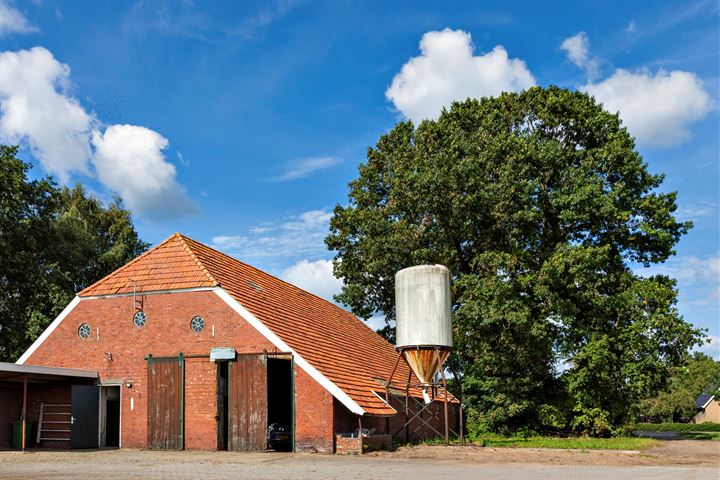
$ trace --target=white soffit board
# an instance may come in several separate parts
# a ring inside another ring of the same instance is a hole
[[[363,415],[366,411],[341,389],[321,373],[281,339],[268,327],[246,309],[233,297],[220,287],[218,287],[213,291],[227,304],[281,351],[292,352],[295,364],[301,368],[352,412],[359,415]]]
[[[80,302],[81,298],[76,296],[65,308],[36,340],[21,357],[17,360],[16,364],[24,364],[27,360],[60,324],[64,319]]]

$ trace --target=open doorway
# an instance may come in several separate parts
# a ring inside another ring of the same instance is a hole
[[[217,450],[228,450],[228,362],[221,361],[217,363],[217,381],[216,400],[217,410],[216,414],[217,426]]]
[[[118,448],[120,445],[120,385],[114,385],[112,386],[102,386],[100,393],[100,441],[99,443],[101,447]]]
[[[294,414],[293,410],[294,400],[292,376],[292,363],[290,359],[270,357],[267,362],[268,418],[268,448],[279,451],[292,451],[294,446],[293,438],[294,434]]]

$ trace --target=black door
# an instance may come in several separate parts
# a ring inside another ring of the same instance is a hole
[[[91,385],[72,385],[71,402],[71,439],[70,444],[71,448],[98,448],[99,407],[99,387]]]

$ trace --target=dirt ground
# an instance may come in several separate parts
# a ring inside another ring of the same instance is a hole
[[[535,449],[529,448],[499,448],[472,446],[452,446],[448,447],[423,445],[408,447],[402,447],[393,452],[371,452],[369,456],[413,459],[453,460],[462,462],[485,463],[531,463],[547,465],[569,464],[580,465],[649,466],[687,466],[720,468],[720,442],[715,441],[682,440],[662,441],[660,446],[640,451],[594,450]]]
[[[132,479],[213,480],[220,478],[241,478],[245,480],[327,480],[416,480],[420,478],[448,478],[456,480],[550,480],[718,480],[720,453],[720,442],[702,441],[666,441],[659,447],[643,452],[591,451],[582,452],[565,450],[426,446],[402,448],[395,452],[379,452],[361,456],[278,453],[252,453],[185,451],[159,451],[124,449],[117,450],[0,452],[0,479],[25,480]]]

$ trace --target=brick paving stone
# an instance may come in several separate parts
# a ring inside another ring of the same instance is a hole
[[[391,480],[446,478],[452,480],[478,479],[509,480],[589,480],[593,479],[634,480],[718,480],[718,469],[676,466],[661,467],[653,466],[565,465],[517,464],[480,464],[435,460],[296,454],[244,454],[224,452],[164,452],[124,449],[122,450],[57,452],[45,451],[24,453],[16,452],[0,452],[0,479],[68,480],[101,478],[130,479],[216,480],[220,478],[241,478],[249,480],[269,479],[274,480],[288,479],[307,480],[330,479],[346,480],[363,479]]]

